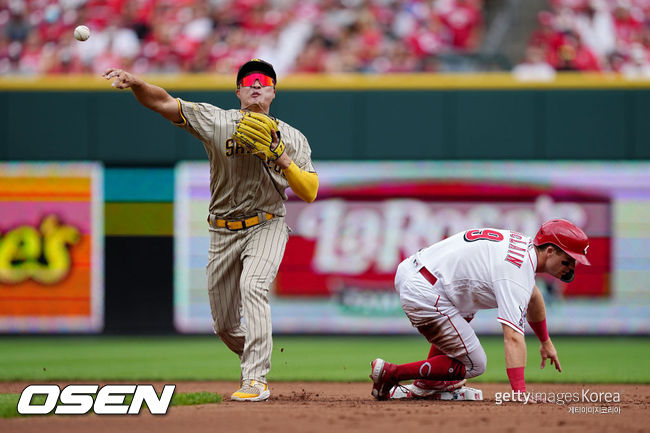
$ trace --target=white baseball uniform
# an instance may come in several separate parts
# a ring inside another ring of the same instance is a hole
[[[459,233],[419,251],[402,262],[396,271],[395,284],[405,312],[414,327],[433,326],[435,337],[430,342],[446,354],[466,364],[466,378],[482,375],[487,362],[485,354],[475,333],[465,318],[472,317],[478,310],[497,308],[499,322],[524,335],[527,308],[534,288],[537,259],[531,239],[514,231],[484,228]],[[437,280],[434,285],[421,273],[424,266]]]
[[[289,185],[280,168],[274,163],[265,163],[231,138],[242,112],[238,109],[224,110],[209,104],[188,102],[178,99],[183,121],[180,125],[203,142],[210,162],[210,245],[207,269],[208,288],[214,331],[234,353],[240,356],[242,379],[252,379],[266,383],[266,376],[271,366],[272,340],[271,315],[268,294],[283,256],[289,232],[284,220],[286,195],[285,190]],[[288,155],[302,170],[314,172],[309,144],[303,134],[286,123],[279,121],[279,129]],[[235,230],[215,225],[216,220],[240,223],[256,216],[260,222],[247,228]]]

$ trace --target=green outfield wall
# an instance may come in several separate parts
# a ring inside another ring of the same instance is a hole
[[[522,159],[646,159],[650,157],[650,124],[646,119],[650,109],[650,82],[630,82],[615,76],[566,75],[551,83],[520,83],[506,74],[462,76],[430,75],[301,77],[296,75],[280,82],[272,113],[299,128],[310,140],[315,160],[475,159]],[[204,150],[194,137],[175,127],[158,115],[141,107],[129,92],[112,89],[109,83],[95,77],[37,79],[0,79],[0,160],[98,160],[108,165],[169,166],[180,160],[205,158]],[[238,106],[231,77],[198,75],[181,77],[146,77],[168,89],[172,95],[194,101],[208,102],[227,109]]]

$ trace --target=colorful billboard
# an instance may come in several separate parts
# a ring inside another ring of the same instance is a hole
[[[99,164],[85,163],[1,163],[0,168],[0,332],[99,332],[103,326],[103,189],[102,168]]]
[[[317,201],[309,205],[293,197],[287,202],[287,223],[293,229],[272,295],[273,324],[275,332],[394,333],[414,332],[403,314],[393,287],[394,272],[400,261],[420,249],[457,232],[480,227],[510,228],[533,237],[543,221],[554,218],[568,218],[583,228],[591,239],[589,254],[592,267],[577,267],[575,283],[566,284],[552,278],[538,277],[538,283],[548,302],[550,327],[558,333],[650,333],[650,297],[644,282],[650,274],[650,248],[639,251],[639,246],[650,247],[650,223],[631,223],[650,210],[650,164],[617,163],[445,162],[360,163],[340,162],[316,164],[321,184]],[[176,302],[176,321],[178,329],[185,332],[210,331],[210,319],[204,274],[208,241],[205,220],[209,196],[207,164],[187,163],[177,167],[176,240],[177,251]],[[493,312],[480,312],[472,323],[479,332],[496,333],[500,330]]]

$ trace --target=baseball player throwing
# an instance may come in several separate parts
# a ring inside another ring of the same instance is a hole
[[[406,388],[395,386],[402,380],[415,379],[406,389],[407,397],[425,398],[437,392],[461,387],[467,379],[478,376],[485,371],[487,359],[478,339],[469,322],[478,310],[497,308],[499,321],[503,329],[506,370],[513,391],[525,391],[524,367],[526,362],[526,347],[524,337],[524,326],[527,321],[541,342],[541,367],[544,368],[547,358],[561,373],[561,368],[557,353],[547,331],[545,305],[541,293],[535,286],[535,272],[545,272],[566,282],[573,281],[576,262],[586,265],[590,264],[587,258],[588,238],[582,230],[567,220],[552,220],[543,224],[533,240],[517,232],[487,228],[467,230],[423,249],[401,262],[396,272],[395,283],[404,311],[412,324],[433,345],[426,360],[396,366],[379,358],[371,362],[372,395],[378,399],[387,399],[398,389]]]
[[[271,64],[255,58],[240,67],[236,81],[236,94],[241,104],[240,109],[225,110],[206,103],[195,103],[173,98],[163,89],[148,83],[123,70],[108,68],[103,77],[113,81],[113,87],[121,89],[130,88],[140,103],[188,131],[203,143],[210,162],[210,183],[211,197],[208,216],[210,243],[207,271],[208,288],[214,331],[241,360],[241,388],[230,397],[236,401],[265,401],[270,395],[266,377],[271,367],[272,340],[271,321],[268,294],[283,256],[289,231],[284,219],[286,194],[285,189],[289,186],[303,201],[312,202],[318,191],[318,179],[311,160],[311,150],[307,140],[297,129],[268,115],[271,104],[275,97],[276,74]]]

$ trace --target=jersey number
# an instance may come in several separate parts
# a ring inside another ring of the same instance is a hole
[[[465,241],[469,242],[473,242],[479,240],[486,240],[496,242],[503,241],[504,237],[501,233],[490,229],[478,230],[469,230],[465,232],[464,237]]]

